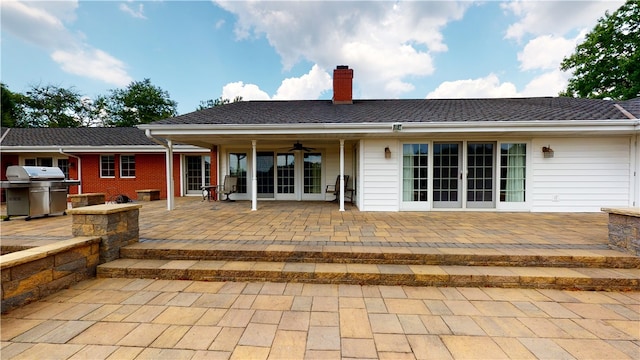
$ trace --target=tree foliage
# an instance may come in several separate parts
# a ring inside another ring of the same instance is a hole
[[[204,101],[200,101],[200,103],[196,110],[198,111],[219,106],[233,102],[238,102],[243,101],[243,100],[242,96],[236,96],[233,100],[227,99],[229,98],[224,98],[220,97],[216,99],[211,99]]]
[[[72,88],[67,89],[52,85],[48,85],[42,86],[38,85],[33,87],[22,96],[19,100],[22,118],[17,123],[24,127],[78,127],[82,126],[82,120],[85,108],[81,95]]]
[[[1,102],[0,106],[1,116],[1,127],[21,127],[21,120],[23,119],[22,108],[21,104],[23,103],[22,94],[11,92],[5,84],[0,83],[0,88],[1,92],[0,96]]]
[[[585,41],[576,47],[575,52],[570,56],[562,60],[561,67],[563,71],[572,70],[573,74],[568,84],[567,90],[559,95],[566,96],[596,98],[609,98],[617,100],[631,99],[640,96],[640,1],[634,0],[627,0],[627,2],[612,14],[606,13],[604,17],[600,19],[595,27],[586,37]]]
[[[128,85],[126,89],[119,89],[111,90],[110,95],[100,100],[107,106],[105,108],[108,114],[106,125],[120,127],[131,127],[140,124],[144,124],[169,117],[177,115],[177,103],[170,99],[169,93],[156,86],[152,85],[149,78],[142,81],[135,81]]]

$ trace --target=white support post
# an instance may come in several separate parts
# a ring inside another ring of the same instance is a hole
[[[167,143],[166,152],[166,170],[167,192],[167,210],[174,210],[174,191],[173,168],[173,153],[172,142],[170,139]]]
[[[256,212],[257,208],[257,148],[257,141],[252,139],[252,196],[251,194],[252,201],[252,205],[251,210]]]
[[[345,184],[344,177],[344,139],[340,139],[340,185],[339,183],[340,188],[339,211],[345,211],[344,203],[345,197],[345,188],[347,184]]]

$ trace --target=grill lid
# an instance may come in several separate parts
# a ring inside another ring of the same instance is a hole
[[[64,180],[65,176],[61,169],[57,167],[20,166],[8,166],[6,172],[6,177],[9,182],[27,182],[32,181],[55,180]]]

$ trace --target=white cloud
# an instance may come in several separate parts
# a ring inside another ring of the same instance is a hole
[[[143,19],[147,19],[145,15],[144,14],[144,7],[143,3],[138,5],[138,10],[135,10],[128,5],[124,3],[119,4],[119,9],[124,12],[135,18]]]
[[[519,20],[507,29],[506,38],[519,40],[527,34],[538,35],[550,34],[558,36],[562,36],[573,30],[592,29],[596,23],[597,19],[603,16],[607,10],[612,12],[623,4],[623,0],[613,1],[518,1],[506,2],[501,5],[504,10],[517,16]]]
[[[533,39],[527,43],[523,50],[519,52],[517,57],[520,62],[520,67],[522,70],[543,69],[558,69],[563,58],[570,55],[574,50],[577,43],[576,39],[566,39],[562,37],[557,37],[549,35],[544,35]]]
[[[1,0],[0,4],[2,30],[10,33],[49,52],[53,60],[58,63],[64,71],[74,74],[87,77],[120,86],[124,83],[131,82],[131,78],[127,75],[124,64],[103,51],[91,47],[80,35],[73,33],[65,26],[65,22],[75,21],[78,4],[77,1],[67,1],[53,2],[41,1],[37,2],[25,1]]]
[[[502,9],[518,18],[507,30],[504,38],[517,40],[519,44],[524,38],[531,37],[517,55],[521,71],[535,71],[542,70],[546,72],[534,77],[525,87],[522,91],[523,96],[557,96],[559,92],[566,88],[570,75],[559,70],[562,60],[573,53],[577,44],[581,42],[586,34],[607,11],[612,12],[625,2],[621,0],[614,1],[514,1],[501,4]]]
[[[232,100],[238,96],[242,97],[243,101],[258,100],[269,100],[270,98],[268,94],[260,89],[257,85],[253,84],[245,84],[241,81],[235,82],[226,84],[223,88],[222,93],[222,98]]]
[[[273,97],[274,100],[305,100],[316,99],[320,97],[322,93],[332,88],[332,76],[322,69],[317,64],[312,67],[309,73],[297,78],[289,78],[284,80]]]
[[[330,69],[341,63],[356,69],[358,74],[354,81],[354,88],[358,88],[362,97],[396,97],[412,89],[411,81],[434,72],[433,53],[448,51],[440,30],[449,22],[461,18],[465,10],[472,3],[443,1],[411,2],[396,2],[384,1],[362,2],[315,1],[311,2],[277,2],[219,1],[220,6],[236,15],[235,33],[239,40],[264,36],[281,57],[284,69],[289,69],[303,59],[318,64],[319,68]]]
[[[501,83],[498,77],[494,74],[490,74],[483,78],[452,81],[444,82],[433,91],[426,96],[426,98],[488,98],[511,97],[517,97],[521,96],[517,91],[515,85],[509,82]]]
[[[565,90],[568,83],[569,75],[566,73],[559,70],[555,70],[543,74],[534,78],[527,84],[522,92],[523,96],[531,97],[544,96],[557,96],[561,91]]]
[[[53,52],[51,56],[53,60],[59,63],[64,71],[77,75],[100,80],[104,82],[121,86],[127,86],[132,80],[126,72],[124,63],[101,50],[95,49],[70,52],[62,50],[57,50]]]
[[[321,69],[316,63],[308,73],[296,78],[288,78],[283,80],[275,95],[271,97],[268,93],[262,90],[256,84],[246,84],[241,81],[226,84],[223,88],[222,93],[222,98],[227,99],[233,99],[240,95],[245,101],[252,100],[310,100],[317,99],[326,91],[332,89],[332,78],[326,71]]]

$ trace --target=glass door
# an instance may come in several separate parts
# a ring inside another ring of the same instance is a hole
[[[277,186],[276,191],[278,200],[296,200],[296,153],[277,153]]]
[[[462,165],[460,153],[461,143],[457,142],[453,143],[434,143],[433,148],[433,208],[460,208],[462,205],[460,187],[462,174],[460,170]]]
[[[201,195],[202,193],[201,187],[210,183],[210,156],[185,156],[185,191],[187,195]]]
[[[467,193],[466,206],[469,208],[495,208],[495,183],[494,179],[495,157],[495,143],[485,143],[469,142],[467,145],[467,184],[466,195]]]
[[[322,153],[304,153],[303,160],[303,166],[302,170],[303,174],[302,195],[302,200],[323,200],[324,193],[323,195],[322,166]]]
[[[257,152],[257,198],[274,198],[275,191],[274,154],[273,152]]]

